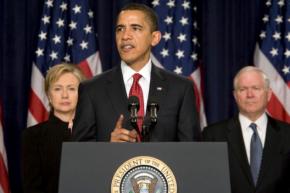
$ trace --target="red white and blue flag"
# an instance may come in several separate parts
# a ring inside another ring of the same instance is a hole
[[[30,126],[48,119],[49,105],[44,89],[44,78],[48,69],[54,65],[64,62],[78,64],[81,68],[87,77],[91,77],[101,72],[102,70],[97,44],[97,35],[94,30],[93,21],[93,12],[89,9],[87,0],[45,0],[43,10],[38,38],[38,44],[35,52],[36,56],[35,63],[33,63],[32,72],[30,98],[27,125]]]
[[[270,80],[271,89],[273,90],[273,94],[269,104],[267,108],[269,114],[277,119],[285,121],[290,123],[290,0],[267,0],[265,3],[266,13],[262,19],[263,24],[258,43],[256,47],[254,61],[255,65],[260,68],[269,76]]]
[[[8,169],[7,159],[5,147],[4,141],[4,137],[2,121],[2,107],[0,102],[0,193],[9,193],[10,191],[9,186]]]
[[[197,108],[200,115],[200,124],[202,129],[207,124],[204,110],[202,90],[202,82],[199,57],[198,53],[200,45],[198,41],[197,11],[197,10],[193,0],[153,0],[152,5],[159,17],[159,29],[162,34],[161,42],[153,49],[153,62],[169,70],[181,75],[187,76],[193,81],[196,97]]]

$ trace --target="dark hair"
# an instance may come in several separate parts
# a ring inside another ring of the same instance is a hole
[[[127,4],[120,10],[119,15],[122,11],[131,10],[135,10],[143,12],[151,25],[151,29],[153,33],[153,31],[158,31],[158,17],[154,10],[153,9],[149,7],[144,4],[132,3],[128,3],[130,4]]]

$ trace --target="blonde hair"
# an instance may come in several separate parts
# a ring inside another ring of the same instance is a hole
[[[46,94],[48,94],[49,89],[51,85],[59,79],[63,74],[67,73],[71,73],[81,82],[86,79],[84,75],[78,66],[76,65],[65,63],[60,63],[62,64],[58,64],[50,68],[47,72],[45,79],[44,85]]]

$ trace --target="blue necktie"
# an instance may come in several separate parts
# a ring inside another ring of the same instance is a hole
[[[250,161],[251,171],[254,183],[256,184],[258,179],[262,156],[263,149],[261,141],[257,131],[257,126],[255,123],[251,123],[249,127],[253,130],[253,134],[251,138],[250,151]]]

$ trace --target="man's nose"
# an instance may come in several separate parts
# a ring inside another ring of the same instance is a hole
[[[131,30],[129,29],[124,29],[122,36],[122,39],[125,40],[130,39],[132,36]]]
[[[253,89],[249,88],[248,90],[247,88],[247,97],[253,97]]]

